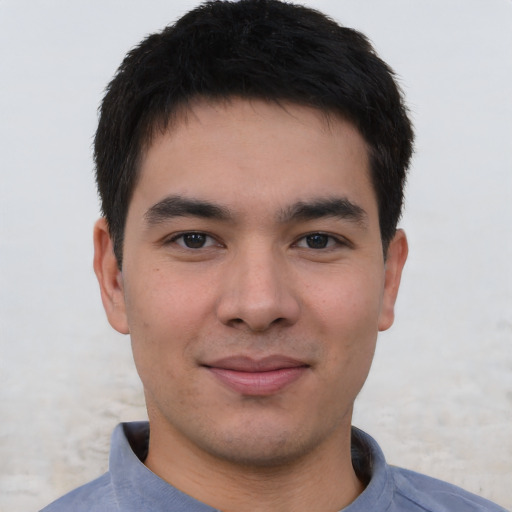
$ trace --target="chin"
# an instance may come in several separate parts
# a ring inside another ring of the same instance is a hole
[[[203,448],[216,458],[232,464],[240,465],[257,469],[268,468],[276,468],[289,465],[297,462],[306,455],[314,451],[330,433],[326,432],[313,434],[298,428],[289,428],[271,422],[253,421],[249,428],[244,428],[240,425],[236,428],[226,429],[214,436],[208,436],[207,442],[203,444]]]
[[[301,459],[303,455],[309,452],[308,448],[305,446],[290,445],[286,440],[266,439],[253,439],[249,442],[237,439],[233,442],[229,442],[221,446],[210,447],[212,455],[229,463],[257,469],[270,468],[276,468],[289,465]]]

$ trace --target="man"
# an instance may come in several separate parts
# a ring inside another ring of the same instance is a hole
[[[131,335],[135,362],[144,387],[150,423],[123,424],[114,431],[109,473],[47,506],[46,511],[209,511],[502,510],[497,506],[446,483],[387,465],[375,440],[351,426],[352,405],[368,374],[378,332],[389,328],[408,246],[404,232],[395,229],[401,213],[405,175],[412,151],[413,134],[402,99],[391,72],[360,33],[339,26],[316,11],[273,0],[207,3],[187,14],[173,26],[149,37],[127,55],[105,95],[95,142],[97,177],[104,217],[95,225],[95,267],[108,320],[117,331]]]

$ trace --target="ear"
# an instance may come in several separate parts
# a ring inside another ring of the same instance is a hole
[[[378,325],[379,331],[387,330],[393,324],[394,318],[394,308],[400,283],[403,268],[407,259],[408,251],[408,245],[406,236],[404,230],[398,230],[391,241],[388,248],[385,264],[385,277],[383,298]]]
[[[101,217],[96,223],[94,227],[94,259],[93,264],[95,273],[99,283],[102,301],[109,322],[114,329],[123,334],[129,334],[124,295],[123,280],[121,271],[118,267],[117,261],[113,250],[113,246],[106,220]]]

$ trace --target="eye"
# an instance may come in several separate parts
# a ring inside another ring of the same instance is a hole
[[[216,245],[219,245],[212,237],[204,233],[198,232],[189,232],[177,235],[170,239],[170,243],[175,243],[180,246],[184,248],[191,249],[199,249]]]
[[[305,236],[298,240],[295,246],[302,248],[317,249],[325,249],[344,244],[338,239],[330,235],[323,233],[312,233]]]

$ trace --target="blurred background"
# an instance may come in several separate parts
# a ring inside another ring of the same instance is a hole
[[[389,462],[442,478],[512,508],[512,91],[512,4],[511,0],[311,0],[300,2],[324,11],[343,24],[363,31],[399,75],[417,132],[417,147],[407,189],[407,203],[402,224],[409,236],[410,254],[399,299],[395,327],[381,336],[370,377],[356,404],[354,423],[378,439]],[[76,0],[0,0],[0,419],[0,512],[35,510],[106,470],[110,433],[118,422],[145,418],[141,387],[131,357],[129,339],[114,332],[106,322],[92,268],[92,225],[100,213],[94,184],[91,144],[103,91],[126,52],[147,34],[160,29],[198,3],[184,0]]]

